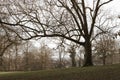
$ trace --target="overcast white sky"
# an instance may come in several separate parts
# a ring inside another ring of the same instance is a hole
[[[105,6],[109,9],[111,9],[111,11],[115,12],[119,14],[120,14],[120,0],[113,0],[112,2]]]

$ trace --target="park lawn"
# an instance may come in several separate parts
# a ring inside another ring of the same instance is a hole
[[[47,70],[35,71],[19,72],[0,72],[0,80],[120,80],[120,64],[116,64],[118,65],[101,66],[87,67],[75,68],[61,69]]]

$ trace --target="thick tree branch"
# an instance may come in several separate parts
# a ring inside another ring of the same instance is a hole
[[[99,4],[99,8],[106,4],[110,3],[110,2],[114,0],[110,0],[108,1],[107,1],[103,3],[100,5]]]

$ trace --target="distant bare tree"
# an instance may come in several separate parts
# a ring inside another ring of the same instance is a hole
[[[47,45],[42,45],[39,50],[37,55],[39,58],[40,63],[41,67],[41,69],[49,69],[51,67],[52,63],[51,60],[52,62],[52,54],[53,56],[52,52],[52,48],[51,50]]]
[[[76,56],[76,47],[74,45],[70,47],[68,51],[70,54],[71,61],[72,63],[72,67],[76,67],[76,58],[75,60]]]
[[[43,46],[42,44],[40,48],[31,48],[31,51],[30,48],[29,47],[26,48],[29,48],[29,50],[26,52],[24,52],[23,56],[24,54],[23,60],[24,70],[35,70],[48,69],[52,67],[52,51],[48,46],[43,44]]]
[[[103,34],[105,35],[101,35],[99,38],[99,40],[98,40],[96,45],[95,46],[96,49],[94,49],[98,52],[96,53],[102,60],[104,66],[106,64],[106,60],[108,56],[110,56],[114,55],[115,49],[116,51],[116,46],[115,41],[112,37],[107,34]],[[112,59],[112,58],[111,57],[111,59]]]

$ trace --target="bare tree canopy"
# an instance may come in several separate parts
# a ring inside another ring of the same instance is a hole
[[[5,11],[0,12],[2,15],[2,13],[7,15],[3,18],[0,18],[0,24],[5,25],[6,25],[4,28],[14,33],[22,39],[24,40],[28,40],[33,38],[50,37],[62,37],[66,39],[74,42],[80,45],[83,45],[85,49],[84,62],[84,66],[89,66],[93,65],[92,60],[92,51],[91,47],[92,41],[94,38],[95,37],[92,37],[95,27],[100,27],[96,23],[101,12],[101,8],[105,5],[111,2],[113,0],[91,0],[91,2],[90,2],[87,0],[23,0],[19,1],[15,0],[8,0],[8,4],[6,5],[1,5],[4,10]]]

